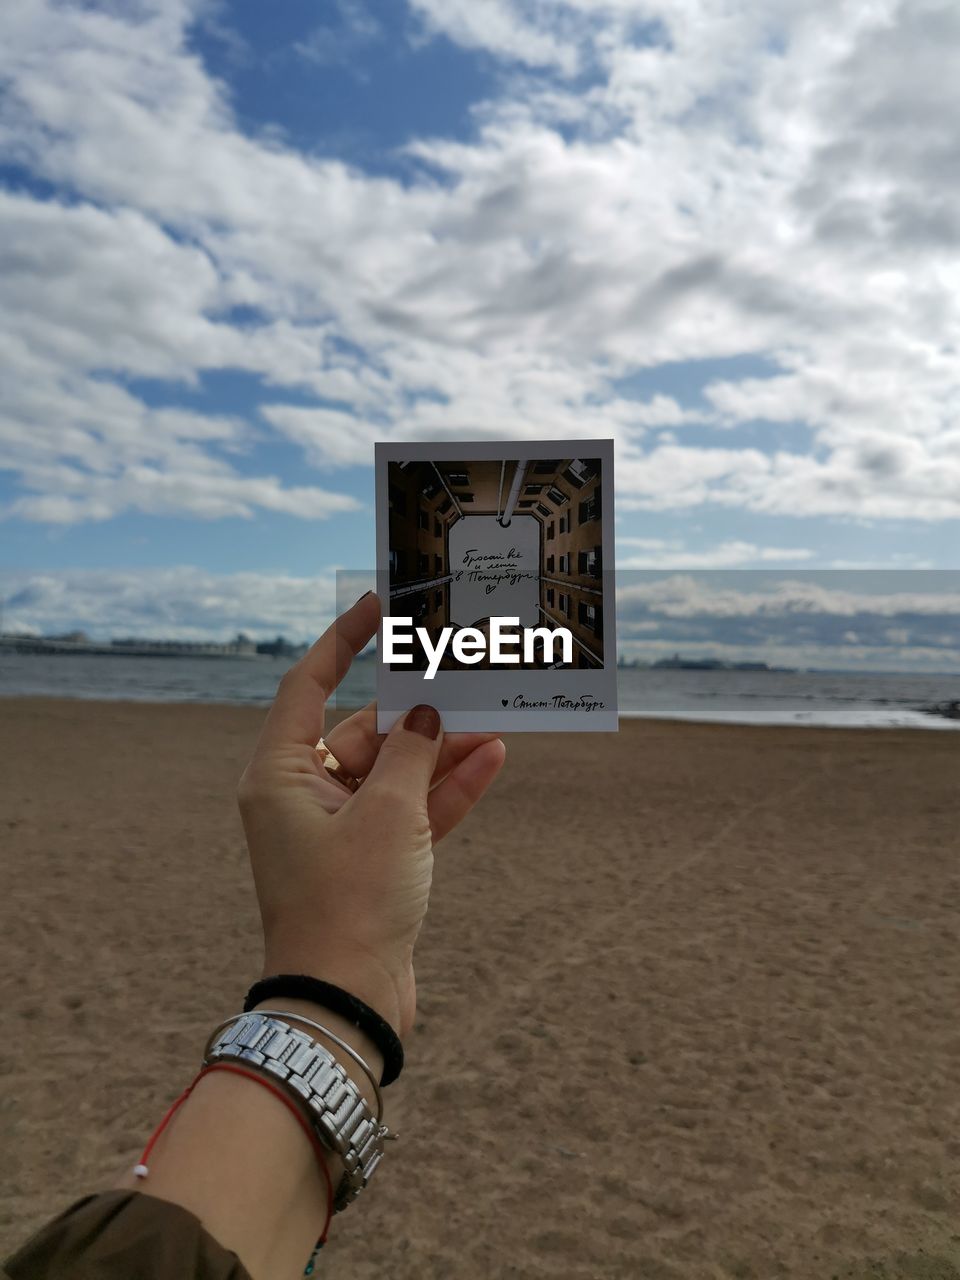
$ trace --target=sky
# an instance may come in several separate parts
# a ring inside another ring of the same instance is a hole
[[[865,647],[856,626],[834,627],[850,601],[846,578],[803,607],[829,618],[820,638],[885,666],[960,662],[956,629],[960,475],[960,93],[960,9],[953,0],[345,0],[20,0],[0,7],[0,586],[4,629],[225,638],[238,629],[309,640],[330,617],[335,569],[373,567],[373,441],[380,440],[614,437],[619,571],[661,570],[664,582],[705,582],[687,571],[781,571],[775,593],[833,572],[898,573],[864,578],[856,591],[902,596],[864,611],[886,619],[939,592],[940,630],[886,624]],[[642,654],[644,638],[623,576],[624,644]]]

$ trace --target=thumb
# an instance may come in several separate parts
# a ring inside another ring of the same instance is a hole
[[[381,746],[372,769],[364,780],[364,789],[389,792],[403,797],[407,803],[414,801],[420,802],[425,806],[433,774],[436,768],[443,737],[441,719],[435,708],[426,704],[418,704],[409,711],[403,719],[396,722]]]

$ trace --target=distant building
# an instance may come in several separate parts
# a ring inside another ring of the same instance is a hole
[[[260,642],[255,645],[255,651],[259,654],[269,655],[277,657],[294,658],[301,656],[307,646],[289,643],[284,636],[278,635],[275,640],[267,642]]]
[[[227,646],[230,651],[239,655],[255,655],[257,651],[256,643],[248,636],[244,633],[238,633],[234,641]]]
[[[670,658],[660,659],[652,664],[654,669],[665,670],[676,670],[766,672],[771,670],[767,663],[762,661],[747,661],[732,663],[717,658],[682,658],[676,653]],[[787,670],[785,667],[776,670]]]
[[[676,652],[671,658],[660,659],[652,664],[654,669],[667,670],[720,670],[727,669],[727,664],[721,660],[708,658],[698,659],[683,659]]]
[[[249,658],[256,656],[257,646],[251,638],[240,632],[234,640],[226,642],[210,641],[193,641],[136,637],[114,638],[108,641],[91,641],[83,631],[75,631],[64,634],[47,636],[0,635],[0,646],[23,653],[137,657],[219,657],[223,656]]]

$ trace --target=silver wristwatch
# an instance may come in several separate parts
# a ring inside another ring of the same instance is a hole
[[[328,1050],[291,1025],[259,1012],[246,1013],[217,1029],[205,1049],[204,1066],[225,1060],[248,1064],[282,1082],[300,1104],[321,1142],[341,1157],[346,1171],[335,1192],[334,1210],[338,1212],[347,1207],[367,1183],[382,1158],[384,1137],[392,1136],[373,1114],[360,1091]]]

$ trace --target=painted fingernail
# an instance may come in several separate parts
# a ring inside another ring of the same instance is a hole
[[[435,740],[439,732],[441,725],[439,714],[432,706],[425,704],[419,704],[409,711],[404,721],[404,729],[417,733],[431,740]]]

